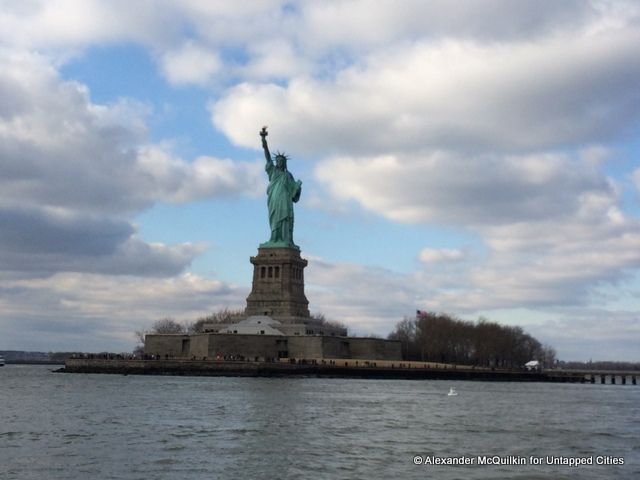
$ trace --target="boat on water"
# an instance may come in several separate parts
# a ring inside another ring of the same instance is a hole
[[[448,391],[448,396],[457,396],[458,394],[457,392],[454,388],[450,388],[449,393]]]
[[[0,367],[4,366],[5,364],[5,360],[1,355],[0,357]]]

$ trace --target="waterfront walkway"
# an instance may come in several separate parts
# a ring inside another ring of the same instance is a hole
[[[162,375],[231,376],[267,377],[272,376],[305,376],[359,378],[475,380],[500,381],[532,381],[547,382],[596,383],[584,372],[551,370],[542,372],[534,372],[518,370],[497,369],[438,363],[423,362],[365,360],[343,359],[290,359],[274,361],[256,361],[172,358],[147,360],[133,359],[72,358],[67,361],[62,371],[72,373],[92,373]],[[635,376],[631,383],[635,383]]]

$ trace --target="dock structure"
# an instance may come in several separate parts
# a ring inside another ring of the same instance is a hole
[[[637,378],[640,374],[640,372],[630,371],[588,371],[584,372],[584,383],[597,384],[595,383],[606,384],[608,383],[613,385],[617,384],[626,385],[628,381],[633,385],[637,385]]]
[[[545,373],[554,376],[557,381],[563,381],[563,376],[570,376],[574,382],[577,377],[579,383],[599,384],[603,385],[607,384],[614,385],[627,385],[628,381],[632,385],[637,385],[637,377],[640,376],[640,372],[636,371],[600,370],[557,370],[546,370]]]

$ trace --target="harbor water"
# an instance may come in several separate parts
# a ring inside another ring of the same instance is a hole
[[[384,478],[423,479],[640,478],[640,386],[459,381],[359,380],[355,379],[183,377],[52,373],[53,366],[8,365],[0,369],[0,480],[83,479],[299,479],[361,479]],[[458,395],[447,395],[452,387]]]

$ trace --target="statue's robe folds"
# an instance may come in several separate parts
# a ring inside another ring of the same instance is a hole
[[[269,220],[271,231],[271,237],[267,244],[271,244],[275,246],[288,246],[295,247],[293,240],[293,232],[294,216],[293,203],[299,200],[301,192],[301,185],[295,181],[291,173],[286,170],[281,170],[271,163],[266,165],[266,169],[269,179],[269,185],[267,191]]]

